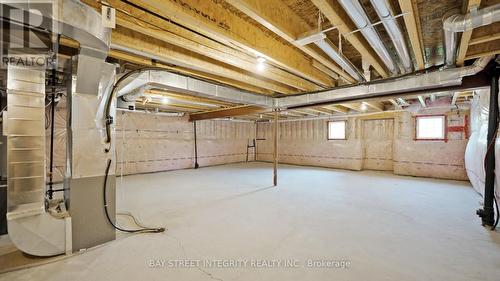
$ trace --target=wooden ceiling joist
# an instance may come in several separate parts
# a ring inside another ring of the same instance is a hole
[[[141,34],[132,32],[131,30],[121,27],[117,27],[112,33],[112,43],[129,49],[133,49],[149,55],[162,61],[173,64],[204,72],[211,73],[224,77],[237,80],[279,93],[294,93],[293,89],[288,87],[267,81],[262,80],[216,63],[207,59],[190,54],[180,50],[174,46],[168,46],[155,42],[154,38],[149,38]]]
[[[322,107],[314,107],[310,109],[313,110],[326,114],[332,115],[336,113],[337,113],[337,112],[331,109],[329,109]]]
[[[339,30],[342,34],[347,34],[346,39],[350,44],[356,48],[363,58],[367,60],[382,77],[388,77],[389,75],[386,69],[382,65],[378,57],[363,37],[358,32],[354,33],[349,33],[356,29],[351,23],[348,17],[338,3],[332,3],[332,1],[324,0],[311,0],[318,9],[325,15],[333,26],[337,26]]]
[[[223,101],[217,100],[201,97],[192,96],[178,93],[174,93],[162,90],[161,90],[152,89],[147,91],[147,93],[164,96],[168,98],[176,99],[177,100],[194,102],[211,104],[216,105],[223,107],[226,107],[235,106],[236,104]]]
[[[469,42],[469,46],[480,44],[500,39],[500,31],[499,33],[495,33],[491,35],[481,36],[482,37],[472,38]]]
[[[423,96],[419,96],[417,97],[420,103],[423,108],[427,107],[427,105],[424,97]]]
[[[230,117],[247,115],[263,113],[269,111],[269,109],[263,107],[252,105],[244,105],[240,106],[214,110],[203,112],[190,114],[189,119],[191,121],[204,120],[208,119],[225,118]]]
[[[328,58],[309,47],[300,45],[295,43],[299,35],[311,31],[312,27],[292,10],[284,3],[280,1],[244,0],[225,0],[229,3],[253,19],[292,44],[337,74],[343,77],[349,82],[354,83],[354,79],[337,65],[331,62]]]
[[[364,103],[369,107],[377,111],[384,111],[384,107],[383,103],[379,102],[371,101],[365,101]]]
[[[463,66],[469,45],[469,41],[470,41],[473,30],[467,30],[461,34],[461,37],[458,49],[458,51],[456,59],[456,65],[459,66]],[[475,7],[478,8],[481,2],[481,0],[465,0],[467,1],[467,5],[465,5],[465,8],[463,12],[468,13],[471,9]]]
[[[117,10],[117,24],[141,33],[199,54],[209,57],[245,70],[251,72],[256,75],[263,75],[263,72],[258,69],[255,58],[247,54],[195,33],[192,31],[148,13],[138,8],[121,1],[115,0],[109,0],[109,4]],[[310,91],[322,89],[318,85],[276,67],[270,65],[266,68],[265,75],[266,78],[279,82],[304,91]],[[101,4],[88,0],[83,0],[93,4],[94,8],[99,8]]]
[[[332,86],[334,81],[324,73],[313,67],[310,60],[299,51],[291,46],[285,44],[273,37],[261,31],[261,29],[228,10],[223,8],[220,4],[215,1],[177,0],[130,0],[135,4],[145,8],[149,11],[155,13],[187,27],[206,36],[230,46],[234,45],[251,53],[257,56],[261,56],[290,72],[327,87]]]
[[[323,106],[323,108],[331,109],[332,110],[336,112],[345,114],[348,113],[349,109],[346,108],[338,105],[326,105],[328,106]]]
[[[108,54],[109,57],[131,63],[141,66],[152,66],[162,68],[166,70],[178,72],[182,73],[203,79],[211,81],[217,81],[224,84],[252,92],[261,94],[266,95],[271,95],[272,91],[265,89],[260,88],[253,85],[242,83],[243,82],[218,76],[210,73],[202,72],[182,67],[163,64],[163,63],[155,61],[154,63],[150,58],[146,58],[125,52],[117,50],[111,49]]]
[[[419,11],[416,8],[416,0],[399,0],[399,4],[402,12],[405,14],[404,19],[405,24],[413,51],[415,58],[418,70],[421,70],[425,68],[425,64],[424,60],[422,43],[421,32],[419,32],[419,27],[418,16],[415,14]]]

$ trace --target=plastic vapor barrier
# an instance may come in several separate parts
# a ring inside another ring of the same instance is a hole
[[[487,144],[488,119],[489,105],[489,91],[479,91],[472,101],[471,110],[471,133],[465,154],[465,161],[467,174],[474,189],[479,193],[484,196],[485,175],[485,170],[484,161],[488,145]],[[495,171],[500,171],[500,142],[497,137],[495,145],[489,149],[495,149],[495,156],[496,160]],[[497,187],[497,183],[500,182],[500,173],[496,172],[496,184],[495,188],[496,193],[496,197],[500,199],[500,192]]]

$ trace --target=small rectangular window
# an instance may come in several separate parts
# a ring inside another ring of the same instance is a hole
[[[331,121],[329,122],[328,123],[328,139],[331,140],[345,140],[346,138],[346,121]]]
[[[416,140],[445,140],[446,136],[446,117],[443,115],[437,115],[433,116],[416,116]]]

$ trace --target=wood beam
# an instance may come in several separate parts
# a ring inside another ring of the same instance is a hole
[[[316,7],[325,15],[333,26],[337,26],[339,30],[342,34],[348,34],[356,29],[352,25],[350,20],[338,3],[326,0],[311,0]],[[355,48],[356,48],[363,58],[367,60],[382,77],[388,77],[389,75],[385,68],[381,64],[380,60],[373,50],[362,36],[358,32],[345,36],[346,40]]]
[[[259,27],[254,25],[225,8],[220,1],[188,0],[129,0],[132,2],[146,9],[151,12],[162,16],[187,27],[208,37],[230,46],[235,45],[257,56],[261,56],[287,70],[292,73],[308,79],[314,82],[327,87],[332,86],[334,81],[324,73],[312,67],[311,61],[307,58],[299,51],[291,46],[287,45],[259,29]]]
[[[274,131],[273,135],[274,139],[273,152],[273,185],[277,187],[278,181],[278,168],[277,170],[278,164],[278,159],[279,151],[278,153],[279,133],[279,111],[275,108],[274,115]]]
[[[199,35],[183,27],[162,19],[133,6],[118,0],[109,0],[109,5],[116,9],[116,20],[118,25],[122,26],[188,50],[220,61],[275,81],[291,86],[300,90],[310,91],[322,89],[318,85],[271,65],[267,66],[265,72],[258,70],[256,60],[254,57],[210,39]],[[85,0],[83,1],[99,10],[101,5],[95,1]]]
[[[349,110],[347,108],[338,106],[336,105],[327,105],[322,107],[329,109],[330,109],[336,112],[345,114],[348,113]]]
[[[269,108],[262,107],[253,105],[244,105],[240,106],[214,110],[203,112],[190,114],[189,121],[193,121],[211,119],[222,118],[245,115],[256,114],[267,112],[269,111]]]
[[[161,68],[168,70],[182,73],[211,81],[219,82],[223,84],[229,85],[234,87],[246,90],[251,92],[263,94],[267,95],[271,95],[273,93],[271,91],[256,87],[252,85],[241,83],[241,82],[207,73],[202,72],[184,68],[182,67],[164,64],[160,62],[153,62],[151,58],[147,58],[139,56],[125,52],[111,49],[108,54],[108,56],[116,59],[121,60],[142,66],[153,66]],[[60,42],[61,45],[72,48],[77,49],[79,48],[79,42],[65,37],[61,37]]]
[[[183,104],[168,102],[170,103],[162,103],[153,101],[149,101],[145,104],[156,105],[154,106],[170,107],[185,109],[191,110],[202,111],[213,110],[213,108],[211,107],[195,105]]]
[[[342,104],[338,104],[344,107],[348,108],[355,111],[362,112],[363,110],[361,108],[360,104],[344,103],[340,103]]]
[[[371,101],[365,101],[364,103],[369,107],[370,107],[378,111],[384,111],[384,107],[383,103],[379,102]]]
[[[212,104],[225,107],[229,107],[237,105],[238,104],[223,101],[206,98],[202,97],[192,96],[184,94],[175,93],[163,90],[160,90],[152,89],[145,92],[149,93],[163,96],[183,101],[187,101],[203,103]]]
[[[265,95],[271,95],[273,92],[269,90],[260,88],[253,85],[242,83],[242,82],[215,75],[210,73],[202,72],[182,67],[177,66],[169,65],[156,61],[154,62],[149,58],[142,57],[122,51],[111,49],[108,54],[108,56],[118,60],[129,62],[141,66],[151,66],[163,68],[167,70],[178,72],[200,78],[218,82],[238,88],[243,89],[248,91]]]
[[[500,54],[500,46],[497,47],[497,48],[480,52],[468,54],[467,55],[464,60],[475,59],[482,57],[494,55]]]
[[[313,58],[312,66],[313,64],[313,68],[314,67],[337,80],[338,78],[339,80],[339,75],[333,71],[329,68],[325,66],[325,65],[314,59]]]
[[[199,57],[193,54],[189,54],[181,50],[174,46],[168,46],[154,40],[154,39],[121,27],[117,27],[112,33],[112,43],[126,48],[135,50],[149,55],[153,58],[166,62],[204,72],[212,73],[224,77],[237,80],[276,92],[281,93],[294,93],[293,89],[277,84],[259,79],[236,70],[216,63],[203,57]]]
[[[417,97],[422,107],[425,108],[427,107],[425,100],[426,99],[422,96],[419,96]]]
[[[460,97],[460,92],[455,92],[453,95],[451,103],[452,106],[456,105],[456,100],[457,102],[458,97]]]
[[[402,13],[405,13],[404,19],[406,28],[408,34],[415,58],[418,70],[421,70],[425,68],[425,64],[424,60],[421,34],[417,15],[418,11],[415,6],[416,6],[416,2],[413,0],[399,0],[399,3]]]
[[[295,109],[290,111],[295,112],[306,115],[307,116],[317,116],[318,114],[307,111],[304,107],[303,109]]]
[[[390,104],[393,104],[396,110],[397,109],[401,109],[401,107],[397,102],[395,99],[389,99],[388,101],[392,103]]]
[[[310,109],[313,110],[323,113],[327,114],[332,115],[338,112],[336,112],[336,111],[322,107],[314,107]]]
[[[473,29],[466,31],[462,33],[458,49],[458,52],[456,60],[456,65],[459,66],[463,66],[467,52]],[[481,0],[468,0],[464,11],[462,12],[468,13],[473,7],[479,8],[479,6],[481,2]]]
[[[229,3],[256,21],[286,40],[290,43],[323,64],[324,66],[340,75],[349,82],[353,83],[357,81],[344,71],[338,65],[333,63],[323,55],[317,52],[312,48],[295,43],[299,35],[312,30],[313,28],[305,21],[301,18],[291,9],[287,5],[280,1],[245,0],[225,0]]]
[[[499,33],[495,33],[490,35],[483,36],[475,38],[472,38],[469,43],[469,46],[480,44],[496,40],[500,39],[500,31]]]

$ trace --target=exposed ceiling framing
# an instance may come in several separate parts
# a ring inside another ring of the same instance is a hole
[[[112,32],[112,41],[109,59],[120,64],[125,70],[145,66],[154,66],[230,86],[257,94],[276,97],[319,91],[357,82],[326,53],[314,44],[302,45],[296,41],[307,35],[324,33],[326,41],[355,68],[368,74],[368,81],[391,76],[380,58],[337,0],[130,0],[126,1],[114,0],[99,1],[81,0],[99,11],[104,4],[116,9],[116,27]],[[455,13],[465,12],[499,3],[500,0],[447,0],[443,1],[387,0],[394,15],[398,14],[397,22],[402,30],[415,67],[414,71],[424,71],[428,68],[439,64],[439,55],[443,53],[442,19]],[[162,96],[169,102],[145,98],[137,99],[137,107],[149,110],[188,113],[192,120],[211,118],[235,117],[248,120],[259,120],[273,117],[269,110],[249,105],[232,103],[214,98],[203,98],[157,89],[147,91],[147,96]],[[280,112],[281,119],[344,115],[352,113],[383,112],[412,106],[431,107],[429,94],[409,94],[402,101],[395,96],[352,102],[325,104]],[[468,65],[470,60],[500,53],[500,22],[460,34],[456,62],[457,66]],[[472,93],[448,92],[451,106],[465,102]],[[359,0],[373,25],[380,20],[368,0]],[[393,56],[397,57],[383,27],[380,23],[376,28]],[[62,38],[62,45],[78,49],[78,43]]]

